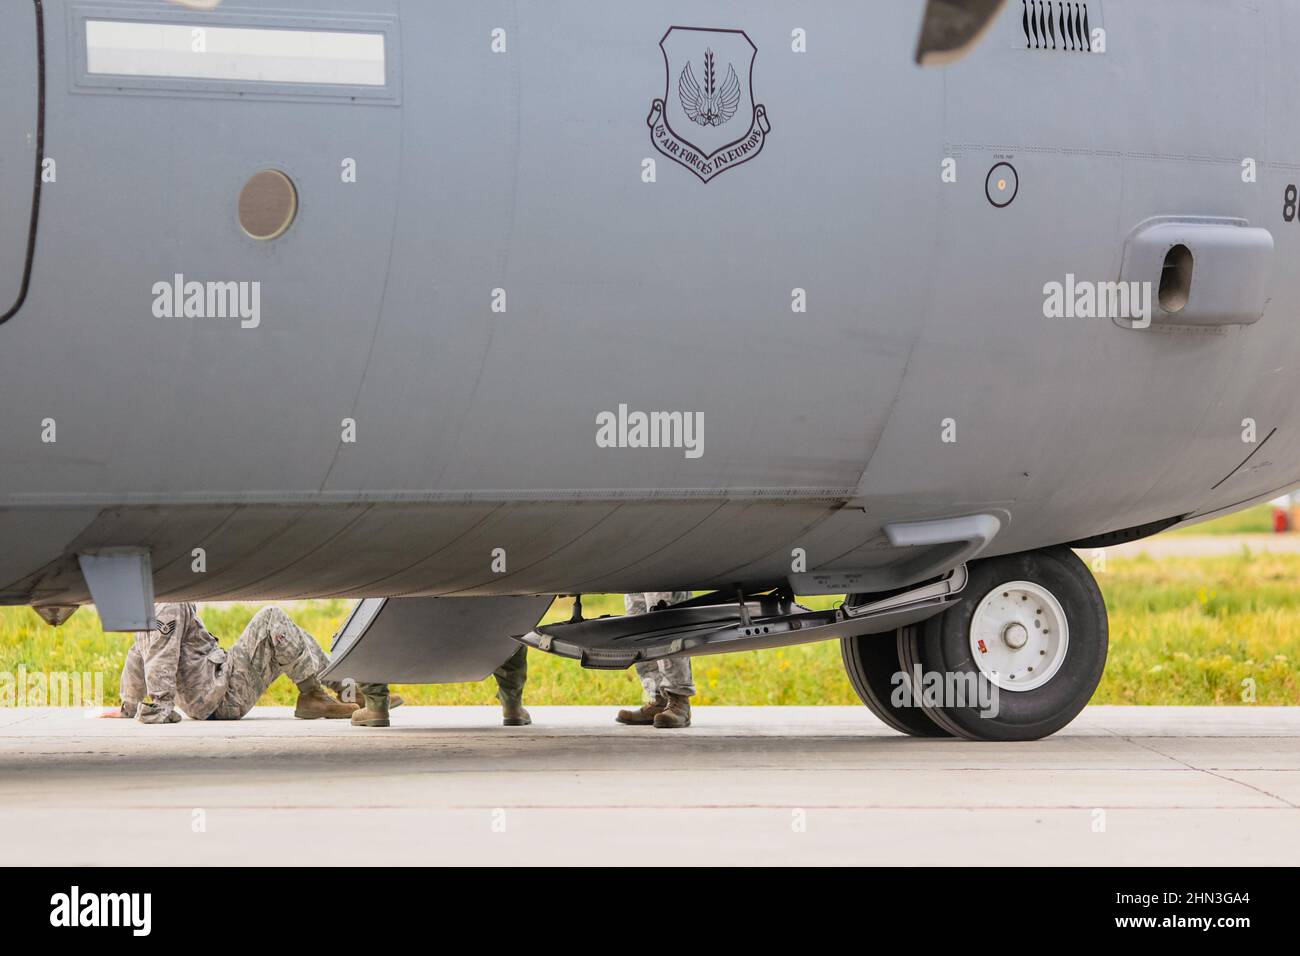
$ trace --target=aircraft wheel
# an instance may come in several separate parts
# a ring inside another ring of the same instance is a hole
[[[1086,565],[1068,548],[1055,548],[974,562],[969,566],[970,578],[959,605],[923,623],[900,639],[900,658],[905,672],[919,671],[941,689],[942,697],[922,696],[925,713],[949,732],[973,740],[1004,741],[1036,740],[1051,735],[1069,724],[1090,700],[1103,675],[1108,649],[1108,619],[1101,593]]]
[[[915,630],[910,626],[891,634],[866,635],[841,639],[842,657],[847,675],[857,695],[873,714],[892,729],[911,736],[924,737],[950,737],[951,732],[942,727],[919,706],[899,706],[893,702],[896,685],[895,676],[901,671],[900,646],[906,631]]]

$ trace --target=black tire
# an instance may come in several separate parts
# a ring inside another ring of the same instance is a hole
[[[1064,612],[1069,638],[1057,670],[1045,683],[1027,691],[997,690],[997,715],[986,715],[978,704],[967,702],[965,706],[924,706],[926,714],[951,733],[975,741],[1024,741],[1045,738],[1067,726],[1089,702],[1104,672],[1108,648],[1108,617],[1100,591],[1088,567],[1068,548],[1055,548],[976,561],[969,566],[970,578],[959,604],[913,629],[900,640],[900,663],[910,674],[916,665],[926,674],[980,676],[971,646],[972,618],[986,597],[1010,582],[1029,582],[1050,593]]]
[[[914,629],[909,627],[890,634],[867,635],[841,639],[842,659],[851,684],[859,697],[871,712],[889,727],[901,733],[918,737],[951,737],[951,732],[940,726],[920,706],[898,707],[891,700],[894,684],[894,677],[900,670],[900,645],[905,640],[904,632]]]

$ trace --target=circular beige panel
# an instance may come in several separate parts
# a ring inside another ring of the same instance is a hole
[[[240,192],[238,210],[240,225],[250,237],[260,240],[273,240],[284,234],[293,222],[298,208],[298,200],[295,186],[288,176],[277,170],[262,170],[252,176]]]

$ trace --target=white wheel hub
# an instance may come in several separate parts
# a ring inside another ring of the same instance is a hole
[[[1012,692],[1025,692],[1041,687],[1053,678],[1065,659],[1069,641],[1068,621],[1061,603],[1046,589],[1032,582],[1018,581],[1000,585],[989,592],[977,607],[971,620],[970,643],[973,658],[979,671],[999,689]]]

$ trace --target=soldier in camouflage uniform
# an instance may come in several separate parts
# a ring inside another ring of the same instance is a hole
[[[197,615],[194,603],[156,605],[153,630],[139,633],[127,656],[121,679],[122,715],[150,724],[175,723],[182,718],[177,708],[193,719],[236,720],[248,713],[265,691],[283,673],[296,683],[300,691],[294,716],[303,719],[350,717],[357,704],[338,701],[327,695],[317,675],[330,663],[327,656],[314,639],[277,606],[259,610],[230,651],[222,649]]]
[[[510,658],[493,673],[498,687],[497,695],[502,707],[504,726],[523,726],[532,724],[530,713],[522,706],[522,696],[527,677],[527,648],[521,645]],[[352,715],[351,721],[354,726],[377,727],[390,727],[389,710],[401,701],[401,697],[390,698],[388,684],[358,684],[357,689],[364,697],[364,705]]]
[[[652,725],[663,730],[689,727],[691,722],[690,699],[696,692],[689,658],[669,658],[642,662],[635,665],[642,682],[644,703],[640,708],[620,710],[616,718],[618,722],[631,725]],[[691,591],[675,592],[646,592],[625,595],[625,608],[628,615],[643,614],[661,602],[671,605],[688,600],[693,596]]]

